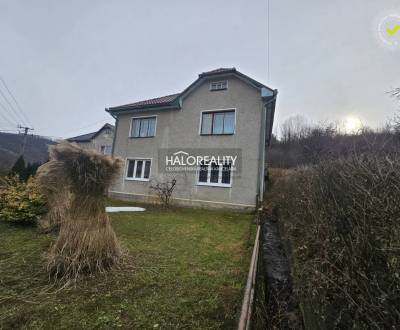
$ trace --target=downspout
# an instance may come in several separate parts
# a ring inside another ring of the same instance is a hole
[[[272,103],[276,101],[277,97],[277,90],[274,90],[272,96],[268,98],[267,102],[263,104],[263,108],[261,128],[260,145],[259,146],[260,150],[259,155],[260,153],[259,165],[258,186],[258,199],[257,203],[261,202],[263,201],[264,187],[265,165],[266,139],[267,129],[272,129],[272,123],[270,121],[273,121],[273,116],[274,108],[268,114],[269,107]],[[267,120],[269,114],[269,123],[267,128]]]

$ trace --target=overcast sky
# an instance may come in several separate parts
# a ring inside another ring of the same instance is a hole
[[[326,1],[270,0],[270,80],[267,73],[267,0],[228,0],[108,1],[0,0],[0,75],[13,93],[37,134],[60,137],[67,137],[94,131],[104,123],[114,121],[103,108],[181,91],[197,78],[198,73],[220,67],[234,67],[257,80],[279,90],[276,121],[276,127],[289,116],[299,114],[316,121],[340,121],[349,116],[356,116],[367,125],[378,126],[395,113],[399,106],[385,93],[392,88],[400,85],[400,50],[387,50],[377,36],[379,18],[388,13],[400,13],[399,0],[344,0]],[[0,106],[0,129],[14,128],[3,118],[7,113]],[[0,94],[0,103],[8,105]]]

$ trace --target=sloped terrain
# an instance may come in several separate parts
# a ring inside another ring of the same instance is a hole
[[[4,173],[8,172],[18,157],[21,151],[24,135],[20,134],[0,133],[0,173]],[[39,136],[33,135],[28,135],[27,137],[24,155],[25,161],[30,163],[37,162],[44,163],[48,158],[48,146],[56,143],[56,142]]]

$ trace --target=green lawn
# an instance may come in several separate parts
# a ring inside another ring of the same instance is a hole
[[[183,209],[164,210],[152,208],[145,212],[111,214],[112,224],[122,245],[129,257],[121,268],[99,276],[82,280],[73,288],[62,289],[56,285],[50,285],[43,267],[42,257],[55,237],[38,233],[35,227],[18,226],[0,222],[0,328],[69,329],[110,329],[115,328],[138,329],[232,329],[236,327],[249,263],[255,228],[252,224],[253,215],[218,211]]]

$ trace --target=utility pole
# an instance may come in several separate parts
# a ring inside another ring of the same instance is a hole
[[[29,127],[18,125],[18,128],[24,131],[21,132],[24,134],[23,142],[22,142],[20,155],[22,155],[24,154],[26,142],[28,133],[31,129],[32,132],[34,129]]]

